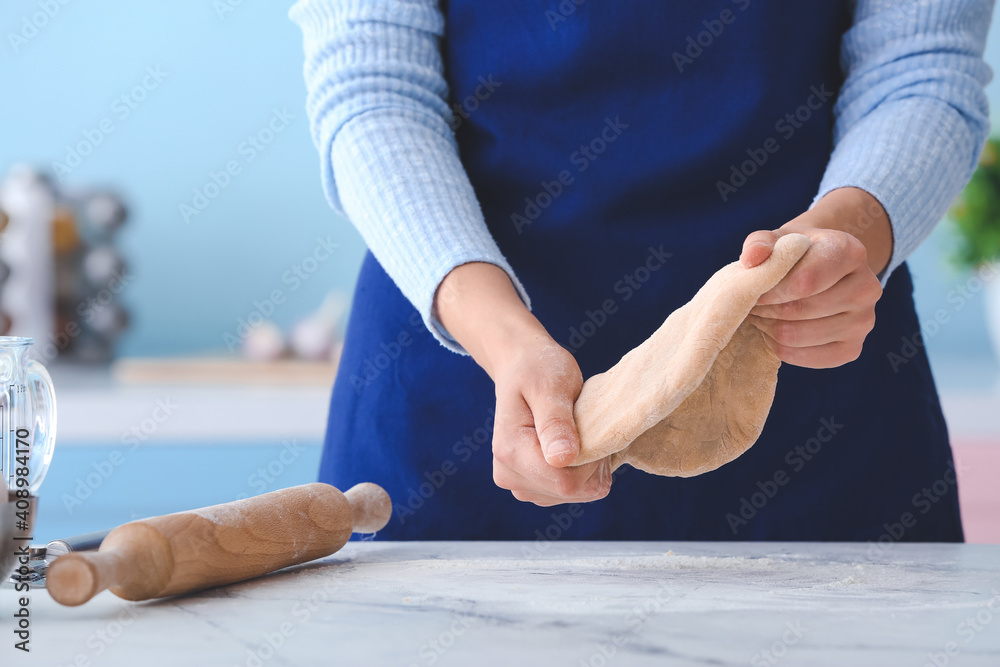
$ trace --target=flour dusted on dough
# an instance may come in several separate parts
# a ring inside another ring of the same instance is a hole
[[[656,475],[689,477],[713,470],[743,454],[758,439],[772,403],[780,362],[767,345],[760,331],[745,319],[761,295],[776,285],[811,246],[808,238],[798,233],[779,237],[770,259],[747,270],[737,261],[716,272],[690,302],[673,312],[652,336],[623,357],[611,370],[588,379],[573,410],[581,438],[581,451],[574,466],[611,456],[613,469],[625,463]]]

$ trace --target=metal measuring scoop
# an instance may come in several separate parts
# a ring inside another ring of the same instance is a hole
[[[97,550],[111,530],[105,530],[62,539],[56,539],[43,546],[33,545],[28,548],[29,560],[27,565],[28,573],[24,575],[16,570],[8,577],[11,583],[27,583],[33,587],[45,587],[46,575],[49,566],[56,558],[69,553]]]

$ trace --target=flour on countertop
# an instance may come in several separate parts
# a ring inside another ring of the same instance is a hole
[[[684,555],[668,552],[648,555],[615,555],[611,557],[546,557],[544,553],[522,557],[382,559],[354,563],[352,575],[365,577],[372,587],[410,599],[407,605],[435,608],[446,600],[462,600],[463,605],[487,604],[496,609],[530,609],[534,614],[591,614],[596,607],[611,613],[623,613],[648,603],[654,594],[664,600],[663,611],[674,613],[700,613],[757,610],[815,610],[854,606],[863,599],[866,614],[913,609],[975,608],[983,602],[951,588],[946,572],[936,571],[925,564],[903,564],[854,561],[829,561],[792,553],[764,557]],[[629,596],[618,595],[623,577],[631,582],[633,593]],[[330,574],[338,576],[337,567]]]
[[[660,556],[644,556],[609,558],[587,558],[554,560],[550,559],[539,560],[525,559],[473,559],[457,561],[438,559],[404,561],[407,566],[416,569],[477,569],[494,570],[507,568],[522,570],[540,564],[544,564],[545,569],[560,569],[571,572],[583,569],[594,570],[643,570],[650,569],[673,570],[683,569],[742,570],[773,569],[777,563],[773,559],[763,558],[688,556],[677,556],[672,551]]]

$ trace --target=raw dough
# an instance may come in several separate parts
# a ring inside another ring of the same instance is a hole
[[[770,259],[748,270],[737,261],[716,272],[690,302],[672,313],[650,338],[625,355],[613,368],[586,381],[574,410],[581,439],[581,452],[573,465],[582,465],[611,455],[612,470],[625,463],[650,473],[667,476],[691,477],[713,470],[743,454],[759,436],[772,403],[780,361],[765,343],[762,333],[745,319],[760,296],[775,286],[807,251],[811,241],[801,233],[779,237]]]

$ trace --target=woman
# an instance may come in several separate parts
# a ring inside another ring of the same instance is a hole
[[[992,9],[990,0],[866,0],[814,3],[744,0],[667,2],[408,0],[301,0],[291,12],[305,36],[308,109],[321,159],[325,191],[333,207],[349,217],[368,242],[332,403],[320,478],[341,488],[369,480],[384,485],[394,500],[394,519],[380,537],[391,539],[741,539],[962,541],[951,448],[924,350],[900,357],[902,346],[919,332],[905,259],[929,233],[970,176],[989,128],[982,54]],[[580,445],[571,410],[584,378],[608,369],[689,299],[714,271],[739,256],[747,267],[765,260],[778,234],[808,233],[814,244],[792,272],[754,307],[752,318],[782,362],[774,403],[761,437],[747,453],[719,470],[690,479],[656,477],[626,468],[612,480],[606,461],[568,468]]]

